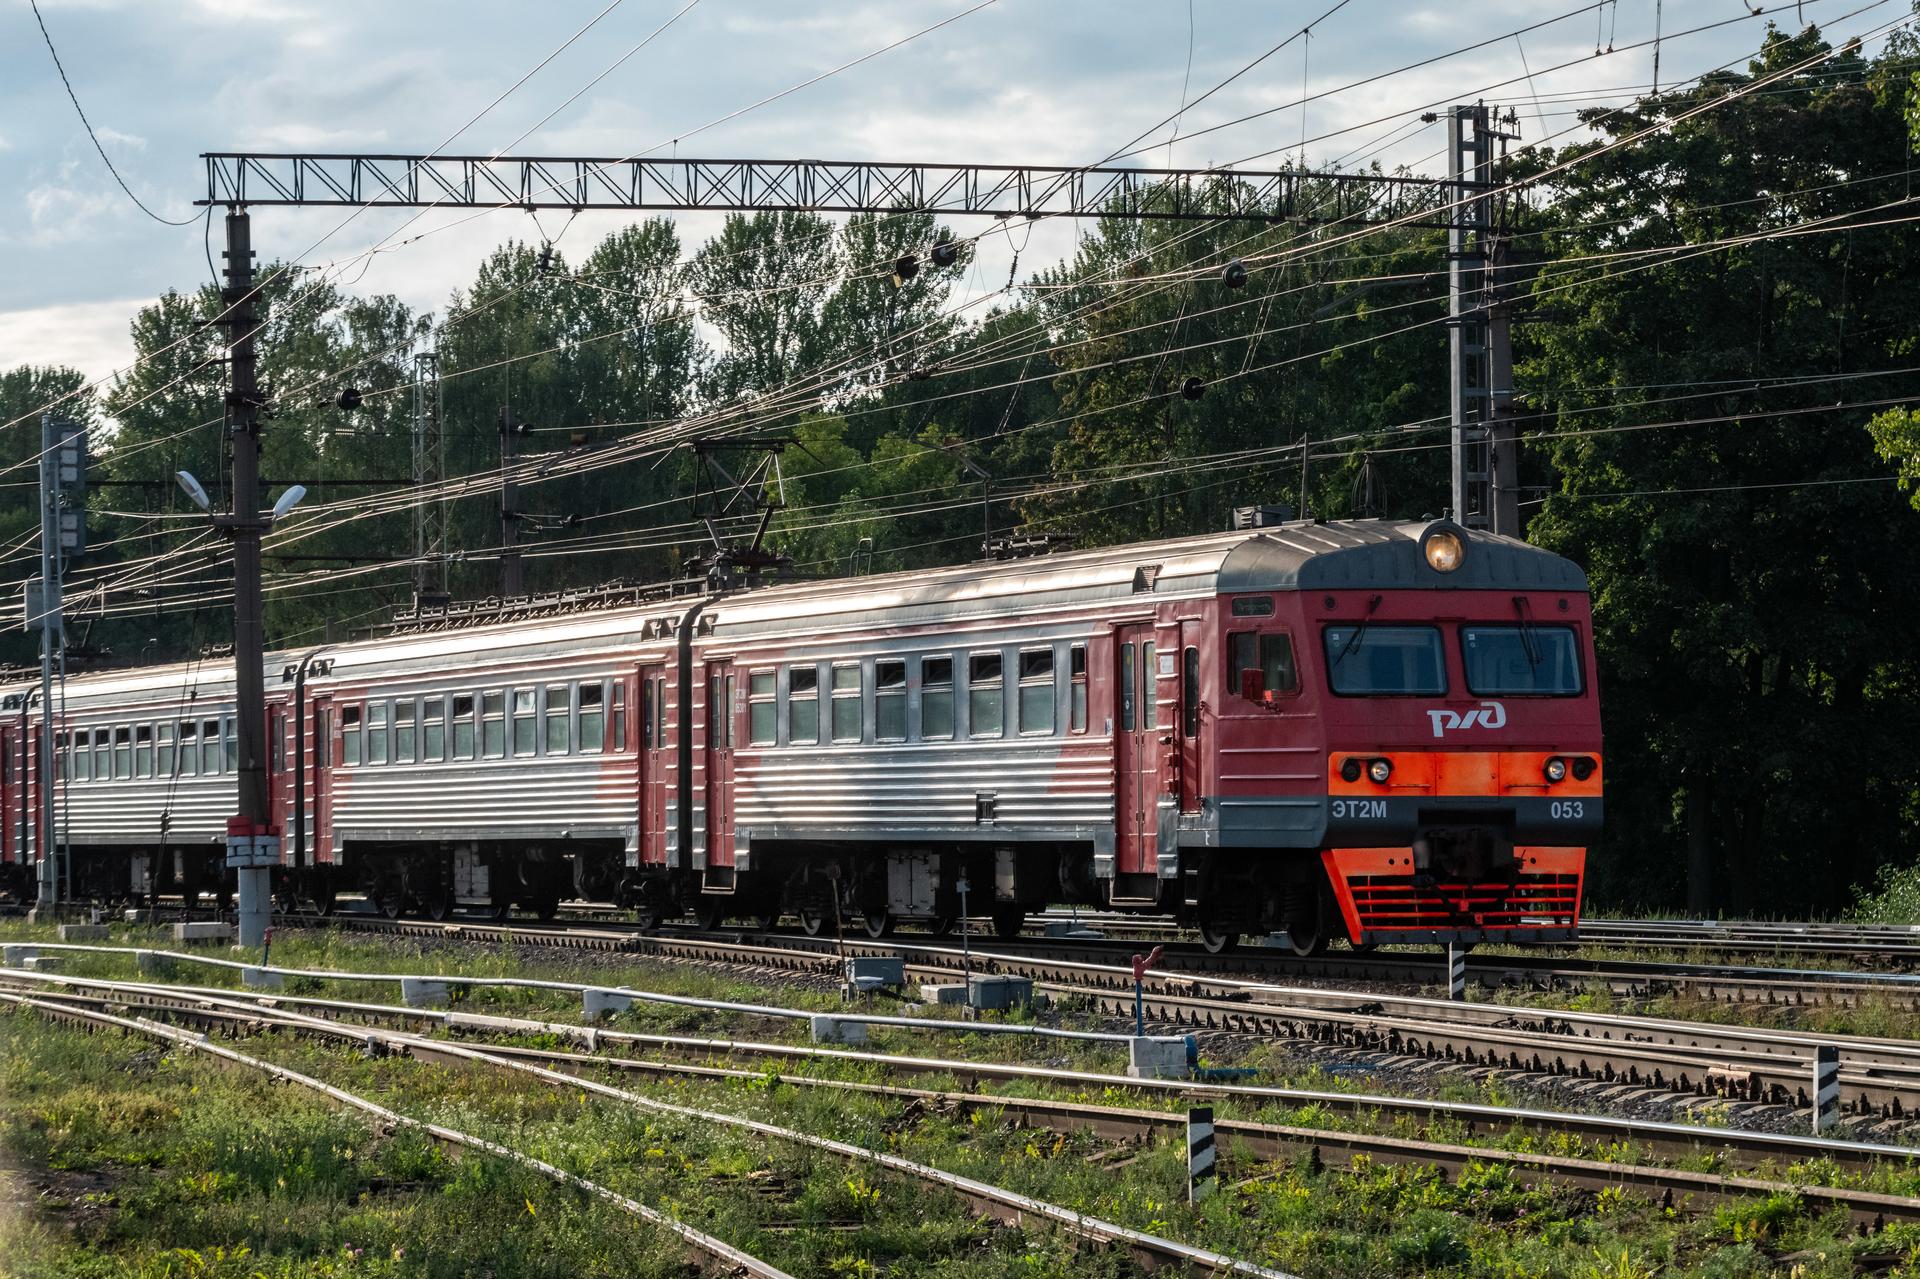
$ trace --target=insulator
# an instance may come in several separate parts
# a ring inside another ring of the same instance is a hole
[[[943,241],[933,245],[930,254],[932,262],[938,267],[949,267],[956,264],[960,255],[959,246],[951,241]]]
[[[1196,401],[1202,397],[1205,391],[1205,382],[1197,376],[1188,376],[1181,384],[1180,391],[1182,398],[1189,401]]]
[[[1249,271],[1240,259],[1236,258],[1227,263],[1223,269],[1221,278],[1224,285],[1230,289],[1239,289],[1245,286],[1249,278]]]
[[[337,395],[336,404],[340,410],[350,412],[360,408],[362,401],[362,392],[354,387],[348,386],[342,388]]]

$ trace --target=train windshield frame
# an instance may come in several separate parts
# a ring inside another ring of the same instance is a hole
[[[1449,690],[1443,639],[1437,625],[1374,625],[1364,622],[1327,625],[1323,632],[1329,687],[1339,696],[1442,696]]]
[[[1462,661],[1469,692],[1481,696],[1579,697],[1586,691],[1577,634],[1571,626],[1530,624],[1479,624],[1460,627]]]

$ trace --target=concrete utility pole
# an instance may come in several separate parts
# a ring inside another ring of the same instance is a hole
[[[266,715],[263,671],[264,657],[261,575],[261,538],[267,523],[261,517],[259,483],[261,393],[258,388],[254,333],[259,323],[255,306],[249,215],[239,206],[230,206],[226,219],[226,277],[221,324],[227,333],[230,372],[226,411],[231,457],[230,517],[225,521],[234,549],[234,642],[238,771],[238,816],[229,824],[228,864],[238,876],[238,943],[246,948],[264,944],[271,908],[271,866],[279,861],[278,839],[273,835],[263,748]]]
[[[522,428],[513,415],[510,405],[502,404],[499,416],[501,483],[501,592],[503,599],[524,595],[521,555],[518,549],[519,534],[518,485],[510,478],[515,438]]]
[[[1506,286],[1508,239],[1504,233],[1496,229],[1490,242],[1490,304],[1488,310],[1489,377],[1489,429],[1491,461],[1491,530],[1497,534],[1518,538],[1521,534],[1518,473],[1518,426],[1515,419],[1513,360],[1511,340],[1511,301]]]
[[[58,487],[55,477],[55,453],[61,441],[59,429],[51,415],[43,413],[40,463],[42,512],[40,598],[28,602],[29,624],[39,626],[41,641],[41,727],[37,776],[41,818],[35,841],[38,902],[49,905],[59,903],[60,876],[55,854],[54,755],[55,731],[52,673],[58,629],[62,625],[60,579],[55,567],[58,532]],[[22,783],[29,782],[29,771],[23,766],[29,750],[22,740]]]
[[[1451,461],[1451,517],[1469,528],[1488,528],[1490,521],[1489,483],[1491,467],[1487,430],[1489,374],[1487,316],[1483,298],[1490,227],[1490,202],[1484,194],[1491,179],[1491,136],[1485,104],[1452,106],[1447,115],[1450,197],[1455,203],[1448,232]]]

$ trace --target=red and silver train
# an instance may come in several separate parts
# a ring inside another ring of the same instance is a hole
[[[1571,937],[1578,926],[1586,845],[1602,823],[1600,729],[1587,583],[1573,562],[1528,545],[1449,523],[1307,522],[944,569],[762,587],[427,629],[268,659],[267,765],[282,850],[280,900],[326,911],[339,891],[362,890],[382,912],[553,911],[566,896],[619,900],[648,917],[796,917],[811,931],[847,920],[877,935],[902,918],[949,926],[964,907],[1006,934],[1044,903],[1071,902],[1178,917],[1218,948],[1246,933],[1282,932],[1305,954],[1340,936],[1355,944]],[[57,728],[56,806],[77,897],[220,891],[237,764],[232,677],[211,661],[72,677]],[[20,684],[0,704],[0,873],[29,895],[38,851],[39,702]]]

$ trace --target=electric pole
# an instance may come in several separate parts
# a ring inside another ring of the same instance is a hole
[[[437,351],[420,351],[414,357],[413,483],[421,494],[414,507],[414,607],[427,603],[444,605],[449,597],[447,506],[445,495],[444,399]]]
[[[519,537],[518,484],[510,477],[515,438],[523,429],[514,417],[510,405],[502,404],[499,417],[501,484],[501,592],[503,599],[524,595]]]
[[[258,387],[254,335],[258,322],[255,306],[249,215],[235,204],[226,214],[226,282],[221,323],[227,334],[230,375],[226,411],[231,457],[230,515],[225,522],[234,548],[234,642],[238,771],[238,814],[229,824],[227,863],[238,877],[238,943],[244,947],[263,946],[271,909],[271,867],[279,862],[279,841],[272,827],[263,748],[266,719],[261,574],[261,538],[267,523],[261,518],[259,480],[261,395]]]
[[[1485,193],[1491,181],[1491,136],[1485,104],[1452,106],[1447,115],[1450,193],[1453,204],[1448,235],[1451,463],[1451,517],[1468,528],[1489,527],[1488,491],[1491,467],[1487,429],[1489,374],[1488,362],[1489,334],[1484,295],[1490,226],[1490,203]]]
[[[1514,382],[1511,337],[1511,300],[1506,285],[1508,239],[1503,230],[1496,230],[1491,239],[1490,251],[1489,360],[1489,429],[1491,461],[1491,530],[1497,534],[1517,538],[1521,536],[1518,475],[1518,427],[1514,417]]]

